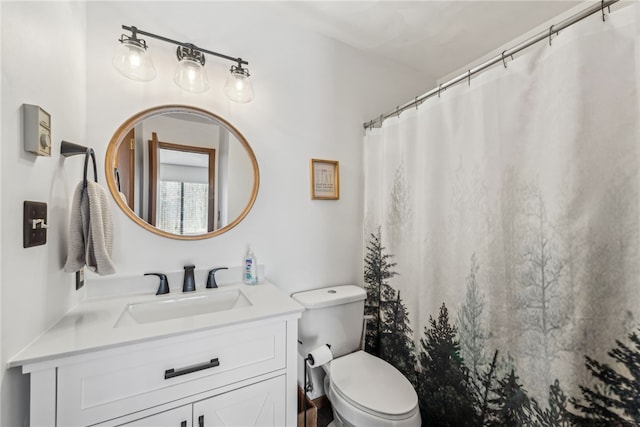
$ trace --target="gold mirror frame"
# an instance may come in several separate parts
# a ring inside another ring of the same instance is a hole
[[[253,151],[246,139],[234,126],[224,119],[204,109],[183,105],[164,105],[144,110],[127,119],[115,132],[108,145],[105,158],[105,172],[108,188],[117,205],[134,222],[146,230],[160,236],[180,240],[199,240],[213,237],[226,232],[234,227],[243,220],[251,209],[257,197],[259,185],[259,170],[257,160]],[[116,162],[117,148],[122,140],[139,122],[157,115],[173,113],[186,113],[184,112],[197,114],[208,118],[226,128],[242,145],[250,159],[252,166],[254,178],[253,187],[248,204],[236,219],[216,230],[198,235],[182,235],[170,233],[155,227],[138,216],[124,201],[119,195],[117,184],[114,175],[108,172],[113,170],[113,166]]]

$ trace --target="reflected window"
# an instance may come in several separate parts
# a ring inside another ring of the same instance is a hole
[[[208,232],[208,195],[209,191],[208,184],[187,182],[165,181],[161,180],[159,184],[158,215],[157,227],[168,232],[180,235],[196,235]]]

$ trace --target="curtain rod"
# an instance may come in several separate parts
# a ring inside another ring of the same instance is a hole
[[[363,124],[365,130],[381,126],[384,120],[397,115],[398,116],[407,109],[415,107],[416,108],[427,99],[437,95],[448,88],[466,80],[470,82],[472,76],[479,73],[500,62],[506,66],[506,58],[511,57],[517,53],[543,40],[548,39],[550,44],[552,35],[557,34],[562,30],[601,10],[603,22],[605,19],[605,12],[604,10],[620,0],[601,0],[600,4],[595,4],[584,10],[564,20],[557,24],[551,25],[548,29],[510,49],[505,50],[500,54],[487,61],[444,83],[424,94],[416,97],[414,100],[397,107],[392,111],[382,115]]]

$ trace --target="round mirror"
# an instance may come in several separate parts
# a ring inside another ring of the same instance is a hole
[[[151,232],[166,237],[185,240],[203,239],[221,234],[238,224],[249,212],[256,198],[259,184],[259,172],[256,158],[250,146],[242,134],[224,119],[203,109],[178,105],[166,105],[145,110],[128,119],[116,131],[107,148],[105,167],[108,187],[117,204],[129,218]]]

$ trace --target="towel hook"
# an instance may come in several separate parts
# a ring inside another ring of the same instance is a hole
[[[87,178],[88,166],[89,158],[91,158],[93,166],[94,177],[94,181],[98,183],[97,173],[97,169],[94,150],[92,148],[83,146],[63,140],[61,144],[61,156],[67,157],[84,154],[85,156],[83,175],[83,191],[87,186]]]
[[[98,183],[97,174],[97,170],[94,150],[91,148],[87,148],[85,155],[84,167],[83,174],[83,188],[86,189],[87,185],[87,173],[89,157],[91,157],[93,166],[94,177],[94,181]]]

